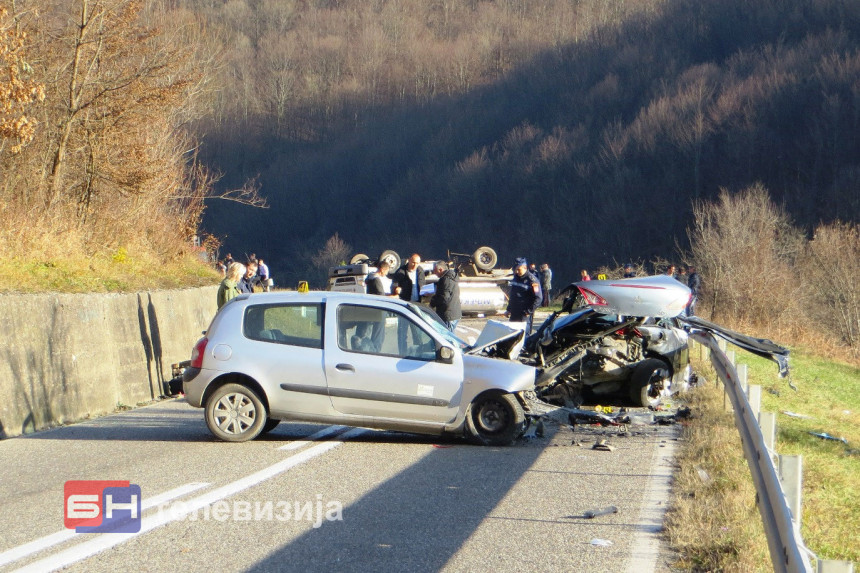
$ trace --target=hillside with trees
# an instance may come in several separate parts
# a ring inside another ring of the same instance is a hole
[[[375,253],[387,248],[439,257],[448,249],[464,252],[485,243],[497,249],[504,261],[520,254],[551,263],[560,277],[573,278],[579,268],[676,257],[676,245],[685,246],[695,202],[760,184],[807,234],[820,222],[860,220],[860,4],[841,0],[743,2],[547,0],[537,2],[456,0],[387,2],[279,2],[253,1],[207,2],[188,0],[182,3],[221,35],[224,51],[215,113],[198,122],[206,163],[224,173],[227,188],[256,176],[272,208],[264,211],[212,204],[203,220],[207,230],[224,238],[226,250],[266,252],[276,272],[289,269],[288,282],[307,272],[313,254],[335,233],[357,251]]]

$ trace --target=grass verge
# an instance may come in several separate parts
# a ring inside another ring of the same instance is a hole
[[[200,261],[192,254],[180,256],[169,260],[164,260],[142,253],[138,254],[122,249],[109,253],[100,253],[85,257],[30,256],[0,259],[0,292],[6,293],[25,292],[52,292],[75,293],[102,292],[134,292],[150,290],[216,285],[220,282],[219,274],[207,264]]]
[[[801,349],[794,349],[792,356],[792,382],[798,390],[792,390],[787,380],[776,380],[776,364],[741,351],[737,352],[738,362],[749,364],[749,382],[763,386],[762,410],[778,413],[777,451],[782,455],[803,455],[803,500],[802,535],[806,545],[822,559],[860,561],[856,532],[860,530],[860,459],[857,450],[860,440],[860,369],[823,359]],[[689,397],[695,416],[685,427],[685,444],[679,457],[675,485],[675,500],[667,515],[667,537],[682,556],[676,566],[683,570],[706,571],[772,571],[759,511],[755,504],[755,492],[732,414],[724,410],[723,392],[710,365],[698,363],[697,369],[705,380]],[[816,437],[810,431],[844,438],[848,443]]]

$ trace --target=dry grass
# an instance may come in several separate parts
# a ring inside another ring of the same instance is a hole
[[[667,514],[667,534],[671,545],[680,552],[681,560],[675,565],[682,570],[699,571],[736,571],[740,572],[773,571],[760,516],[755,503],[755,491],[743,454],[739,436],[734,424],[732,414],[723,410],[723,391],[713,381],[714,375],[706,375],[709,381],[690,394],[690,406],[696,415],[684,428],[684,447],[677,461],[679,465],[674,482],[675,501]]]

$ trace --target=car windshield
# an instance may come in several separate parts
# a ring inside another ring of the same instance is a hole
[[[460,339],[451,332],[437,314],[429,308],[419,305],[409,303],[408,307],[412,312],[418,316],[436,332],[452,344],[462,349],[468,347],[468,343]]]

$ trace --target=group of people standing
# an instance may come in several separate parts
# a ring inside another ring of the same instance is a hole
[[[385,261],[380,262],[377,270],[365,279],[366,292],[371,295],[395,296],[407,301],[420,302],[421,292],[427,281],[421,263],[420,255],[415,253],[398,269],[388,278],[391,270],[389,263]],[[436,261],[431,272],[437,277],[435,292],[430,301],[430,305],[442,319],[452,332],[462,317],[458,276],[444,261]]]
[[[217,308],[219,309],[230,300],[243,293],[248,293],[269,291],[271,287],[271,281],[268,267],[263,260],[252,253],[245,264],[234,261],[229,252],[224,261],[219,261],[218,269],[222,271],[223,278],[217,293]]]
[[[686,315],[693,315],[695,311],[695,306],[699,296],[702,282],[699,274],[694,266],[690,265],[686,267],[681,266],[679,270],[675,265],[670,264],[667,269],[665,274],[682,283],[687,285],[691,292],[691,296],[686,308]]]

